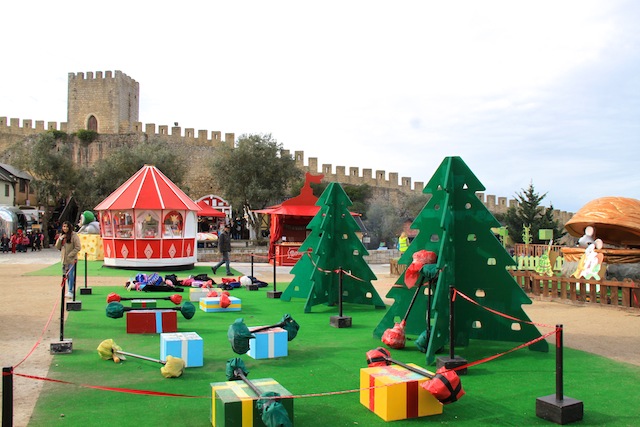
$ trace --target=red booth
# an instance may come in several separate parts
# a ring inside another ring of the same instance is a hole
[[[304,185],[299,195],[280,204],[253,212],[270,214],[270,233],[269,260],[276,256],[276,265],[294,266],[302,254],[297,251],[307,236],[307,226],[311,220],[318,212],[320,207],[315,205],[318,199],[314,196],[310,183],[320,183],[324,175],[313,175],[307,172]]]
[[[145,165],[94,209],[99,212],[104,251],[104,266],[152,269],[166,267],[189,267],[194,265],[197,259],[196,248],[197,213],[201,208],[154,166]]]

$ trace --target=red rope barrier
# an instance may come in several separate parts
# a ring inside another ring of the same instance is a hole
[[[459,294],[463,298],[468,301],[488,311],[498,315],[502,317],[522,323],[549,328],[555,328],[555,326],[548,325],[524,320],[502,313],[498,311],[481,305],[476,301],[454,288],[455,293],[454,294],[454,299],[456,294]]]
[[[58,300],[54,305],[47,321],[39,337],[36,342],[28,353],[24,357],[20,362],[13,366],[12,370],[14,370],[24,362],[35,350],[41,343],[44,336],[53,318],[53,316],[57,309]],[[62,282],[60,287],[64,287],[64,282]]]

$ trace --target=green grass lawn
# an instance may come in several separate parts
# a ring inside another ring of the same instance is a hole
[[[371,334],[384,314],[384,310],[350,304],[344,306],[344,315],[353,318],[352,328],[335,329],[329,325],[330,316],[337,315],[337,307],[315,306],[312,313],[304,313],[304,300],[298,299],[288,302],[267,298],[266,292],[270,287],[253,292],[242,289],[233,290],[232,295],[242,299],[242,312],[208,313],[197,310],[191,321],[178,314],[178,332],[198,332],[204,342],[204,367],[186,369],[182,377],[168,380],[161,375],[159,363],[132,358],[118,364],[100,359],[96,349],[102,340],[111,338],[126,351],[154,358],[160,358],[159,334],[126,334],[126,320],[108,318],[105,313],[106,295],[114,291],[126,296],[121,286],[93,288],[93,295],[81,295],[82,310],[69,313],[64,336],[73,340],[73,353],[55,356],[47,377],[72,384],[46,382],[29,426],[69,425],[78,426],[113,424],[119,426],[210,426],[211,383],[226,381],[225,368],[227,359],[241,356],[249,371],[249,379],[273,378],[292,393],[301,397],[296,399],[294,422],[296,426],[380,426],[389,424],[359,403],[359,371],[366,366],[366,352],[383,344]],[[443,414],[425,418],[392,422],[393,427],[421,425],[425,423],[465,426],[532,426],[553,424],[535,416],[536,398],[555,394],[555,355],[552,345],[549,354],[524,349],[470,368],[468,374],[461,377],[466,394],[459,402],[445,406]],[[584,401],[584,419],[580,425],[632,426],[638,423],[637,391],[640,383],[640,368],[583,352],[564,348],[564,395]],[[289,356],[276,359],[258,360],[234,354],[227,339],[228,326],[241,316],[249,327],[276,323],[288,312],[300,325],[298,336],[288,344]],[[455,352],[472,362],[516,347],[515,343],[472,341],[467,348],[457,348]],[[406,350],[391,350],[393,359],[423,366],[425,358],[409,340]],[[103,390],[89,387],[111,387],[186,395],[188,397],[169,397]],[[132,276],[131,271],[102,268],[90,261],[88,275],[107,274],[118,277]],[[58,264],[35,274],[59,275]],[[171,293],[137,293],[133,296],[167,296]],[[167,308],[171,302],[162,300],[157,304]],[[288,284],[278,284],[279,291]]]

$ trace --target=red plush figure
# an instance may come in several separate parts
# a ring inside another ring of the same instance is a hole
[[[406,270],[404,279],[407,288],[412,288],[415,284],[419,276],[420,271],[425,264],[435,264],[437,260],[437,256],[434,252],[423,250],[421,250],[416,252],[412,255],[413,261]]]
[[[405,285],[410,289],[415,285],[420,275],[429,281],[433,279],[437,276],[437,272],[436,267],[437,257],[434,252],[423,250],[413,253],[413,261],[407,269],[405,273]],[[397,349],[401,349],[405,347],[406,341],[405,331],[406,323],[409,313],[416,299],[424,280],[423,279],[415,292],[403,320],[399,323],[395,323],[393,328],[387,329],[383,334],[381,339],[383,343],[392,348]],[[423,268],[426,264],[430,268]]]
[[[226,308],[230,306],[231,304],[231,302],[228,296],[223,293],[220,298],[220,302],[219,304],[221,308]]]
[[[439,400],[442,404],[447,404],[455,402],[461,398],[465,393],[462,387],[460,379],[456,372],[453,370],[447,370],[444,366],[437,370],[434,378],[429,381],[422,383],[421,387],[426,390]]]
[[[210,291],[207,295],[207,297],[217,297],[218,295],[218,293],[214,290]]]

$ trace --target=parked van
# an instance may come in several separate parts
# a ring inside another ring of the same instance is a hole
[[[18,206],[25,216],[27,221],[27,225],[25,229],[26,231],[30,231],[41,228],[41,221],[44,211],[38,209],[37,207],[23,205],[25,206]]]
[[[3,232],[8,236],[10,236],[20,228],[27,231],[28,221],[24,213],[19,208],[12,206],[0,206],[0,237]]]

